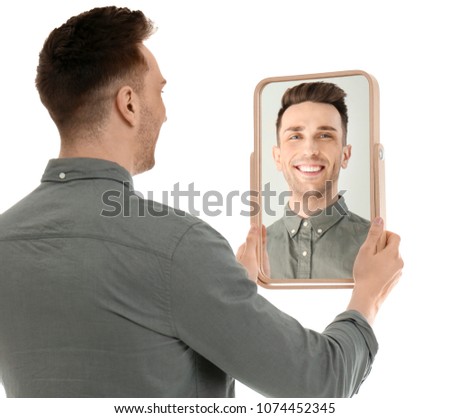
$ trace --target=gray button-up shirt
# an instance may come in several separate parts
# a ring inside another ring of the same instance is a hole
[[[309,218],[302,218],[295,213],[286,205],[285,213],[283,217],[275,222],[267,228],[267,245],[272,279],[311,278],[323,279],[332,278],[353,278],[353,265],[359,249],[365,240],[370,226],[369,221],[349,211],[342,195],[335,203],[319,213]]]
[[[368,373],[377,350],[377,342],[370,326],[357,311],[343,312],[321,333],[305,329],[293,318],[280,311],[257,293],[257,286],[250,280],[225,239],[203,221],[157,203],[138,198],[132,191],[132,180],[128,172],[117,164],[103,160],[78,158],[51,160],[37,189],[0,216],[0,375],[8,397],[234,397],[234,377],[267,397],[346,397],[354,394]]]

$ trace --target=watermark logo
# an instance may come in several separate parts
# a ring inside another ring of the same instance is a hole
[[[286,206],[292,195],[291,191],[279,191],[271,189],[270,183],[266,183],[261,191],[251,190],[242,191],[234,190],[224,194],[216,190],[209,190],[203,193],[195,188],[194,183],[190,183],[184,190],[178,181],[171,191],[163,191],[158,203],[155,199],[152,191],[148,191],[146,198],[141,192],[132,190],[129,183],[124,183],[122,189],[108,190],[102,194],[102,207],[101,216],[112,217],[120,216],[129,217],[133,216],[144,217],[149,215],[154,216],[167,216],[171,213],[181,216],[186,216],[186,213],[196,216],[204,215],[209,217],[222,216],[233,216],[237,205],[245,207],[239,211],[239,216],[257,216],[261,210],[268,216],[274,216],[278,213],[275,209]],[[325,187],[325,195],[318,191],[309,191],[303,194],[300,201],[294,201],[294,208],[291,207],[291,214],[295,215],[301,209],[307,216],[313,216],[317,214],[317,210],[310,209],[315,206],[312,202],[318,199],[325,199],[325,215],[331,215],[334,209],[344,216],[347,212],[337,199],[347,191],[342,190],[337,194],[333,195],[330,187]],[[184,203],[188,205],[186,211],[178,209]]]

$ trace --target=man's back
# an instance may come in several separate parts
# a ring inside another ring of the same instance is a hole
[[[196,373],[211,375],[222,382],[220,391],[209,389],[204,395],[225,396],[229,381],[224,374],[175,337],[170,316],[171,309],[166,277],[171,268],[170,261],[179,240],[188,229],[199,221],[187,215],[183,216],[157,204],[153,208],[159,216],[137,216],[137,197],[124,202],[123,195],[131,195],[123,184],[112,179],[130,181],[128,173],[116,165],[100,161],[78,160],[81,170],[67,173],[61,165],[61,174],[55,166],[40,187],[0,217],[0,244],[2,260],[0,296],[1,374],[9,396],[95,396],[202,396],[201,388],[191,385]],[[115,203],[121,202],[121,213],[112,217],[112,206],[101,203],[104,192],[116,196]]]

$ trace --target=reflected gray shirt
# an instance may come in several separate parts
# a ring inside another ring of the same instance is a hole
[[[377,343],[371,327],[357,311],[348,311],[341,314],[321,333],[306,329],[293,318],[280,311],[257,293],[257,286],[250,280],[225,239],[202,220],[154,202],[138,198],[132,189],[133,183],[129,173],[117,164],[103,160],[78,158],[50,160],[39,187],[0,216],[0,374],[8,397],[234,397],[234,379],[238,379],[261,394],[274,397],[346,397],[354,394],[369,372],[377,349]]]
[[[285,205],[285,215],[267,228],[267,247],[271,272],[270,277],[276,279],[309,278],[353,278],[353,264],[360,247],[366,239],[370,225],[369,221],[349,211],[342,195],[335,203],[316,215],[306,218],[300,217],[290,209],[289,204]]]

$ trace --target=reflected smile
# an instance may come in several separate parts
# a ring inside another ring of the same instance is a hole
[[[303,165],[299,165],[293,166],[304,175],[311,176],[313,176],[317,175],[322,172],[325,168],[325,166],[321,165],[311,165],[301,164]]]

